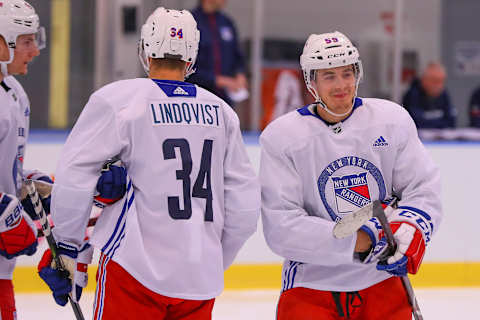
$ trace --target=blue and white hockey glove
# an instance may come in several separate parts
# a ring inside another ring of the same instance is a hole
[[[49,175],[36,170],[26,171],[25,179],[30,179],[36,181],[41,181],[49,184],[53,184],[53,182]],[[32,203],[28,194],[27,194],[25,198],[21,200],[22,205],[23,205],[25,212],[29,215],[31,219],[36,220],[38,219]],[[47,215],[50,213],[50,209],[51,195],[49,194],[45,196],[40,195],[42,205]]]
[[[408,273],[415,274],[417,273],[424,256],[426,246],[429,242],[433,229],[430,216],[420,210],[409,207],[401,207],[394,209],[389,207],[386,211],[388,221],[392,230],[396,244],[395,252],[391,253],[387,252],[388,246],[381,227],[377,229],[380,224],[377,220],[378,225],[373,221],[369,221],[365,226],[370,231],[369,235],[374,234],[370,237],[377,240],[370,253],[363,262],[366,263],[377,263],[377,270],[386,271],[391,274],[397,276],[404,276]]]
[[[126,179],[127,175],[126,170],[122,165],[120,160],[114,160],[114,162],[106,162],[103,168],[102,167],[101,175],[97,183],[96,189],[97,193],[94,197],[94,202],[96,206],[103,208],[108,205],[110,205],[123,198],[126,192]]]
[[[45,281],[52,291],[53,296],[57,304],[64,307],[68,301],[68,295],[70,294],[73,301],[77,302],[80,300],[83,288],[85,288],[88,282],[88,276],[87,269],[92,260],[93,254],[93,248],[87,242],[79,251],[70,245],[60,242],[58,245],[58,253],[66,271],[61,271],[57,270],[55,262],[53,259],[50,249],[46,249],[38,266],[38,271],[41,278]]]
[[[20,255],[33,255],[36,251],[38,242],[37,241],[37,230],[29,217],[24,211],[19,201],[15,196],[4,193],[0,193],[0,254],[8,259],[16,257]]]

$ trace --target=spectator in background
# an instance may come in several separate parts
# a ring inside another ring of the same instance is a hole
[[[470,99],[469,105],[470,115],[470,126],[473,127],[480,127],[480,88],[479,86],[473,93]]]
[[[248,97],[247,82],[245,71],[244,57],[239,47],[237,34],[235,26],[232,20],[220,10],[225,6],[226,0],[200,0],[199,5],[192,13],[197,22],[200,33],[200,40],[198,56],[196,66],[196,73],[189,78],[189,82],[197,84],[212,92],[225,100],[228,104],[232,105],[232,102],[238,102]]]
[[[431,62],[424,71],[420,79],[415,79],[406,93],[403,98],[402,104],[408,111],[414,120],[418,128],[451,128],[455,127],[456,113],[456,109],[452,104],[448,93],[445,88],[446,72],[444,66],[438,62]]]

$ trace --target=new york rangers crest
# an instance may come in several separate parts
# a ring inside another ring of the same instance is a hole
[[[355,156],[345,156],[336,159],[326,165],[320,174],[317,181],[317,185],[320,198],[326,210],[332,221],[336,221],[345,215],[351,214],[372,201],[370,199],[385,199],[387,194],[384,180],[381,172],[370,160]]]
[[[338,177],[332,177],[335,194],[335,198],[337,206],[337,212],[344,214],[353,212],[371,202],[370,194],[367,179],[367,172],[349,175]]]

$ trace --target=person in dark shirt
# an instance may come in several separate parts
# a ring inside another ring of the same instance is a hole
[[[436,62],[432,62],[427,66],[420,79],[415,79],[406,93],[403,98],[402,104],[408,111],[414,120],[418,128],[451,128],[455,127],[456,114],[456,110],[452,103],[449,95],[445,88],[446,72],[442,64]]]
[[[480,127],[480,87],[473,92],[473,93],[470,99],[469,105],[470,117],[470,126],[473,127]]]
[[[200,0],[199,5],[192,13],[197,23],[198,28],[200,31],[200,41],[195,74],[190,77],[188,81],[196,84],[216,94],[230,104],[232,103],[231,96],[240,91],[246,92],[247,84],[247,80],[245,76],[245,69],[244,58],[238,44],[238,38],[235,26],[232,20],[220,10],[225,6],[225,0]]]

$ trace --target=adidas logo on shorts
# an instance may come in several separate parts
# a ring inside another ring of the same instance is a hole
[[[380,136],[373,144],[374,147],[377,147],[388,146],[388,142],[385,140],[383,136]]]

